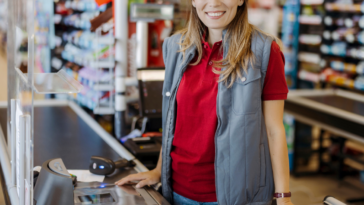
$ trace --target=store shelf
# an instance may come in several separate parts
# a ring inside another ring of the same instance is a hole
[[[305,62],[315,64],[319,64],[321,60],[321,58],[319,54],[307,52],[299,52],[298,55],[298,60],[302,62]]]
[[[310,34],[301,34],[299,37],[299,41],[301,44],[316,45],[320,45],[322,41],[321,37],[320,35]]]
[[[322,17],[318,15],[301,15],[300,14],[299,19],[300,24],[315,25],[320,25],[322,21]]]
[[[322,0],[300,0],[300,3],[303,5],[319,5],[323,4],[324,1]]]
[[[91,66],[91,67],[96,69],[99,68],[111,68],[115,67],[115,61],[113,60],[101,60],[99,61],[88,61],[85,63],[83,64],[86,66]]]
[[[109,91],[114,89],[114,85],[106,84],[95,84],[93,87],[94,90],[97,91]]]
[[[361,5],[359,4],[349,4],[341,3],[343,4],[337,3],[327,3],[325,4],[325,8],[327,11],[331,11],[348,12],[352,12],[357,13],[361,12]]]
[[[65,70],[61,70],[56,73],[34,73],[33,76],[33,87],[36,92],[40,94],[62,94],[79,93],[83,88],[83,86],[76,80],[68,75]],[[19,68],[15,68],[16,71],[22,81],[23,81],[26,85],[28,81],[28,77],[27,74],[22,72]]]
[[[323,52],[323,54],[329,56],[333,57],[348,58],[359,60],[364,60],[364,51],[356,50],[351,52],[353,52],[353,54],[351,55],[343,54],[339,54],[329,53]],[[347,53],[349,51],[347,50],[343,50]]]

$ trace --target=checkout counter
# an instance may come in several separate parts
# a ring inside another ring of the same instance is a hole
[[[49,159],[58,158],[62,159],[67,169],[80,169],[89,170],[90,162],[91,157],[95,155],[105,157],[113,160],[117,160],[123,158],[134,161],[136,165],[134,168],[124,168],[118,169],[111,175],[105,176],[103,183],[96,182],[86,183],[78,182],[72,191],[75,195],[74,204],[91,204],[90,200],[97,198],[100,203],[95,204],[107,204],[120,205],[124,204],[133,205],[141,205],[168,204],[157,191],[151,188],[136,189],[130,185],[119,187],[115,186],[114,182],[121,178],[130,174],[148,170],[114,138],[110,135],[80,107],[75,103],[67,101],[61,101],[50,100],[39,102],[35,101],[34,106],[34,166],[40,166]],[[5,140],[4,134],[7,133],[7,111],[6,104],[2,103],[0,107],[0,122],[1,128],[0,137]],[[8,190],[4,186],[2,190]]]

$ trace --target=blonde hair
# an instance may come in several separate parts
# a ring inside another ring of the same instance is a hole
[[[223,70],[212,69],[214,73],[222,75],[222,78],[218,81],[226,83],[227,87],[231,87],[237,78],[242,78],[241,67],[247,72],[249,62],[253,67],[254,59],[254,55],[251,49],[252,35],[255,30],[260,30],[248,22],[248,9],[247,0],[243,5],[238,7],[236,15],[226,28],[227,32],[223,40],[223,44],[228,43],[229,47],[225,58],[219,61],[214,62],[214,67],[219,68],[226,68]],[[201,61],[203,49],[202,47],[201,40],[205,31],[207,31],[207,28],[199,18],[196,9],[191,4],[191,10],[188,22],[185,28],[177,32],[177,33],[181,34],[180,43],[180,48],[179,52],[182,52],[184,60],[186,50],[193,46],[197,48],[198,57],[196,61],[191,63],[191,65],[196,65]],[[266,34],[275,38],[280,47],[282,46],[281,41],[272,35]],[[226,42],[228,38],[228,42]]]

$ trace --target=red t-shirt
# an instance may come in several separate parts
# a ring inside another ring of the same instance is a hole
[[[199,202],[213,202],[217,201],[216,194],[214,165],[215,155],[215,146],[214,139],[217,126],[216,102],[218,87],[218,76],[212,72],[212,61],[222,59],[222,53],[220,47],[221,41],[215,43],[211,49],[207,42],[203,42],[203,57],[198,65],[188,67],[183,76],[177,94],[177,115],[175,132],[171,154],[172,162],[172,170],[173,190],[180,195]],[[284,65],[284,57],[277,43],[273,42],[271,48],[271,52],[263,89],[262,100],[284,100],[287,98],[288,88],[285,80]]]

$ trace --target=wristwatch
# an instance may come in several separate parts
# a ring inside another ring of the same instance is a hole
[[[287,192],[289,193],[274,193],[274,197],[277,198],[284,198],[291,197],[291,192]]]

